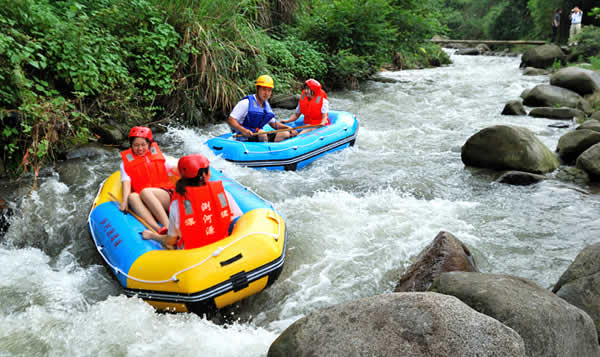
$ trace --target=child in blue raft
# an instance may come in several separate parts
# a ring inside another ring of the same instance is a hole
[[[174,196],[170,205],[168,230],[167,234],[160,234],[147,230],[142,232],[143,238],[155,240],[170,248],[185,249],[191,249],[210,244],[227,236],[230,223],[236,218],[242,215],[241,210],[231,195],[225,190],[221,181],[210,181],[211,176],[208,159],[200,153],[181,157],[178,163],[178,169],[181,177],[176,183]]]

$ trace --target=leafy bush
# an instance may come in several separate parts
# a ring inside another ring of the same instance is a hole
[[[582,30],[576,37],[577,44],[569,58],[583,58],[580,61],[586,60],[593,56],[600,57],[600,28],[592,26],[583,26]]]

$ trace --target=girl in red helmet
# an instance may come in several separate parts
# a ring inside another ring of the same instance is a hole
[[[191,249],[210,244],[227,236],[231,221],[242,214],[241,210],[233,198],[224,188],[221,181],[210,181],[211,176],[208,159],[199,153],[182,157],[177,164],[181,177],[177,182],[174,196],[169,209],[169,222],[167,234],[160,234],[147,230],[142,233],[143,239],[152,239],[160,242],[169,247],[175,246],[179,249]]]
[[[330,123],[328,116],[329,104],[326,93],[322,88],[320,83],[314,79],[308,79],[305,83],[299,102],[294,114],[287,119],[281,120],[281,123],[285,123],[292,122],[298,119],[300,115],[304,115],[304,125],[329,125]],[[307,133],[318,128],[308,128],[302,130],[299,134]]]
[[[161,230],[159,223],[163,226],[162,230],[165,231],[168,224],[167,210],[173,193],[174,185],[169,179],[169,173],[172,173],[172,165],[168,163],[157,144],[153,142],[151,129],[145,127],[137,126],[132,128],[129,134],[130,149],[121,152],[122,161],[120,166],[123,198],[119,209],[125,212],[130,207],[155,230]]]

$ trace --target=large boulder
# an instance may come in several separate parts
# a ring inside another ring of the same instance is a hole
[[[461,159],[465,165],[500,170],[515,170],[536,173],[546,173],[555,170],[559,165],[559,161],[555,154],[548,149],[529,129],[515,126],[499,125],[483,129],[468,139],[461,149]]]
[[[579,155],[576,161],[576,167],[583,170],[590,175],[593,180],[596,181],[600,178],[600,144],[595,144],[589,148]]]
[[[578,103],[582,98],[579,94],[567,89],[555,86],[544,84],[539,84],[526,93],[523,104],[532,107],[552,107],[559,106],[563,107],[576,108]]]
[[[391,293],[353,301],[311,313],[292,324],[273,342],[268,351],[267,357],[320,356],[408,356],[412,357],[429,356],[525,356],[523,341],[517,333],[498,321],[477,312],[452,296],[432,293]]]
[[[395,288],[394,292],[426,291],[437,277],[443,272],[458,271],[477,272],[478,270],[475,261],[468,248],[459,240],[449,232],[441,231],[434,239],[432,243],[425,248],[419,255],[415,261],[400,278]]]
[[[569,266],[559,279],[552,291],[565,300],[585,311],[594,321],[597,332],[600,337],[600,243],[596,243],[583,249]]]
[[[432,291],[455,296],[468,305],[480,312],[494,318],[515,330],[525,340],[526,354],[531,357],[594,356],[600,356],[600,348],[594,323],[587,313],[527,279],[505,275],[459,272],[442,273],[431,287]]]
[[[561,120],[570,120],[576,117],[581,118],[585,116],[584,112],[577,109],[563,107],[559,108],[547,107],[536,107],[529,112],[529,116],[543,118]]]
[[[600,89],[600,74],[594,71],[576,67],[566,67],[556,72],[551,76],[550,83],[552,85],[557,86],[571,90],[581,95],[591,94]]]
[[[600,120],[596,119],[588,119],[576,128],[576,130],[581,130],[585,129],[592,130],[598,132],[600,132]]]
[[[566,56],[561,48],[553,44],[547,44],[545,45],[539,46],[532,48],[528,50],[522,55],[520,67],[522,68],[527,67],[544,68],[551,67],[556,60],[564,64],[566,60]]]
[[[592,146],[600,142],[600,132],[587,129],[581,129],[568,132],[560,137],[557,146],[556,151],[563,162],[570,164],[576,160],[578,156]]]

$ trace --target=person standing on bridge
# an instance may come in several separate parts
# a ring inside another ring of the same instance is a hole
[[[569,37],[568,44],[570,45],[574,44],[577,45],[574,38],[581,30],[582,13],[581,9],[577,6],[575,6],[571,11],[570,15],[569,16],[571,20],[571,24],[569,33]]]
[[[560,20],[562,12],[562,9],[558,8],[559,9],[554,9],[552,20],[552,37],[550,43],[554,43],[556,37],[557,43],[560,44],[560,33],[558,37],[557,38],[557,33],[559,33],[560,24]]]

